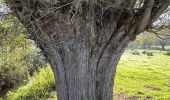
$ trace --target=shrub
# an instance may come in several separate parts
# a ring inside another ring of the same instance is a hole
[[[152,52],[147,52],[147,56],[154,56]]]
[[[39,67],[46,67],[47,65],[47,63],[42,55],[43,54],[40,54],[38,50],[34,50],[33,52],[24,53],[22,56],[21,60],[26,62],[27,63],[31,64],[31,66],[29,70],[29,74],[31,75],[36,71],[37,71]]]
[[[142,51],[142,54],[146,54],[148,52],[146,51]]]
[[[10,21],[9,23],[9,18],[4,18],[0,21],[2,22],[0,26],[0,67],[0,92],[5,94],[6,90],[11,88],[15,86],[19,83],[21,82],[28,77],[28,74],[32,74],[34,71],[38,69],[38,66],[42,66],[45,63],[41,55],[39,55],[36,53],[40,51],[36,48],[35,48],[34,44],[31,40],[27,40],[25,34],[25,30],[23,27],[19,26],[15,31],[11,31],[13,26],[14,24],[15,26],[15,21]]]
[[[28,80],[29,80],[28,84],[27,84],[24,86],[19,87],[18,90],[12,91],[13,92],[8,92],[7,96],[7,100],[38,100],[42,99],[40,100],[45,100],[47,99],[49,95],[52,90],[55,90],[55,86],[54,77],[51,69],[49,68],[51,67],[49,67],[45,68],[39,69],[39,72],[35,72],[32,77],[29,78]]]
[[[21,50],[23,49],[7,53],[1,53],[0,56],[0,62],[3,62],[1,63],[0,64],[0,91],[2,91],[8,88],[11,88],[15,86],[20,83],[30,75],[40,67],[46,65],[46,63],[41,55],[38,54],[36,50]]]
[[[10,88],[14,86],[19,83],[28,76],[27,73],[28,72],[27,68],[19,67],[21,68],[17,67],[16,66],[18,65],[11,63],[7,63],[3,64],[3,67],[0,67],[0,90],[2,91],[7,88]]]
[[[170,52],[166,52],[164,55],[170,56]]]
[[[133,51],[132,54],[134,55],[138,55],[141,54],[137,51]]]
[[[11,54],[10,56],[8,55],[7,59],[5,58],[4,60],[1,56],[2,63],[0,63],[0,91],[2,91],[6,89],[7,88],[11,88],[19,83],[23,80],[27,78],[29,70],[29,66],[32,66],[29,64],[27,64],[22,61],[19,61],[19,57],[20,58],[18,54]],[[3,54],[4,56],[6,55],[4,54]]]

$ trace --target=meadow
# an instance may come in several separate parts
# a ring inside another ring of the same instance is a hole
[[[148,51],[141,50],[137,50],[133,51],[129,50],[126,50],[121,59],[118,65],[115,81],[114,91],[113,95],[114,95],[115,100],[170,100],[170,56],[166,55],[165,55],[167,51],[154,50],[146,50]],[[24,86],[19,87],[19,89],[12,91],[8,92],[7,99],[8,100],[28,100],[32,99],[33,100],[56,100],[56,96],[54,86],[55,88],[52,72],[50,68],[49,67],[44,69],[40,69],[40,70],[39,74],[35,73],[33,77],[29,78],[28,84]],[[148,56],[145,52],[152,52],[153,54],[152,56]],[[50,77],[50,80],[47,80],[47,77]],[[138,52],[136,53],[134,55],[134,52]]]
[[[153,56],[147,56],[146,54],[142,54],[144,53],[144,50],[140,50],[136,51],[139,52],[139,55],[134,55],[131,53],[135,51],[133,51],[127,50],[122,57],[120,62],[119,63],[117,70],[115,82],[114,92],[115,98],[117,100],[126,100],[124,99],[133,100],[142,100],[146,99],[147,100],[170,100],[170,56],[164,55],[166,52],[167,51],[151,50],[147,50],[147,52],[153,52]]]

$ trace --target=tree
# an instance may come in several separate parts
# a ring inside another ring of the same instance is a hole
[[[135,40],[136,36],[142,32],[151,28],[152,28],[152,25],[159,17],[169,6],[169,0],[5,0],[6,4],[10,7],[12,12],[16,15],[19,20],[25,27],[28,31],[28,37],[34,41],[42,51],[44,55],[48,61],[51,65],[55,77],[57,90],[57,94],[58,100],[113,100],[113,91],[114,79],[117,65],[120,58],[122,54],[126,48],[129,42]]]
[[[139,41],[143,44],[142,45],[143,49],[150,49],[152,44],[153,44],[154,39],[155,37],[154,38],[155,35],[148,32],[141,34],[142,35],[141,38],[144,38]],[[138,38],[138,40],[139,40],[139,39]]]
[[[0,59],[0,95],[6,94],[6,93],[8,89],[13,87],[20,83],[30,75],[32,76],[33,72],[37,71],[38,69],[38,67],[45,67],[46,65],[43,59],[42,55],[40,55],[39,50],[34,48],[33,42],[25,38],[25,30],[21,25],[20,23],[16,23],[19,21],[12,15],[6,15],[4,16],[0,16]]]
[[[25,61],[23,55],[25,53],[30,53],[34,52],[29,48],[31,46],[31,42],[27,40],[26,39],[25,37],[23,28],[19,27],[15,28],[15,29],[13,28],[14,22],[14,16],[0,16],[0,55],[0,95],[2,95],[6,93],[8,89],[14,87],[28,77],[28,73],[31,68],[32,68],[32,64]],[[10,33],[9,31],[10,29]],[[31,60],[30,58],[29,60]]]
[[[161,46],[162,50],[163,50],[167,49],[164,47],[167,46],[169,43],[168,39],[170,39],[169,37],[170,35],[167,33],[170,33],[170,30],[166,28],[160,30],[156,30],[158,31],[154,33],[158,36],[155,41],[155,44]]]

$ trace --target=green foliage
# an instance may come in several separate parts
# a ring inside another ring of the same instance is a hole
[[[6,88],[10,88],[19,83],[24,79],[26,78],[28,74],[27,73],[28,69],[25,67],[19,67],[18,64],[13,61],[14,62],[8,63],[3,64],[3,66],[0,66],[0,90],[2,90]]]
[[[22,49],[18,49],[20,50],[13,51],[11,52],[7,50],[1,53],[0,56],[0,86],[0,90],[3,90],[7,88],[11,88],[19,83],[20,83],[30,75],[40,67],[44,65],[46,65],[41,55],[38,55],[36,50],[32,49],[34,50],[28,49],[24,50]]]
[[[38,49],[36,49],[31,52],[26,52],[22,54],[22,58],[20,60],[24,61],[29,64],[31,64],[31,66],[29,70],[29,74],[32,75],[33,73],[33,72],[37,71],[39,67],[46,67],[47,65],[47,64],[43,56],[40,54]]]
[[[10,92],[8,92],[7,96],[7,100],[46,100],[49,96],[50,92],[55,89],[55,85],[53,73],[50,67],[46,67],[48,68],[40,69],[39,68],[39,72],[35,72],[33,76],[29,78],[29,83],[24,86],[20,87],[18,90]]]
[[[134,48],[143,48],[143,46],[148,45],[153,45],[156,37],[155,36],[154,34],[150,33],[143,33],[145,34],[138,35],[136,39],[136,41],[134,41],[131,43],[130,43],[129,47]]]
[[[11,53],[6,52],[2,52],[0,56],[0,63],[1,61],[0,66],[0,90],[3,90],[7,88],[10,88],[19,83],[28,76],[28,73],[31,66],[31,63],[27,63],[24,61],[19,59],[23,58],[22,57],[21,54],[25,53],[21,50],[17,50],[19,51]],[[26,52],[28,52],[27,50]]]
[[[11,88],[19,83],[23,80],[27,78],[29,73],[30,74],[33,73],[38,67],[44,65],[45,63],[42,56],[38,54],[39,51],[35,48],[32,42],[32,41],[26,39],[25,35],[24,34],[25,29],[20,26],[22,25],[16,25],[15,23],[15,19],[13,16],[9,16],[7,17],[0,17],[0,23],[1,21],[0,30],[0,91],[2,91],[6,89],[7,88]],[[18,26],[14,28],[13,26]]]

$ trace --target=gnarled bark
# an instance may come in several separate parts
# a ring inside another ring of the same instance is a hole
[[[70,28],[65,29],[62,25],[61,27],[62,24],[56,28],[61,30],[61,32],[67,32],[62,34],[62,35],[66,34],[70,34],[70,35],[69,39],[59,43],[55,40],[54,44],[52,43],[48,44],[47,47],[42,47],[52,67],[53,71],[55,75],[57,91],[57,96],[59,100],[95,100],[112,100],[113,98],[113,88],[114,78],[116,70],[116,67],[121,56],[130,41],[131,41],[129,36],[124,30],[124,26],[117,30],[109,37],[105,38],[103,37],[99,40],[92,40],[97,42],[93,43],[92,44],[91,35],[94,33],[91,33],[94,28],[90,26],[91,22],[87,23],[87,19],[85,24],[85,19],[81,19],[80,22],[77,22],[74,27],[73,31],[71,30],[66,30]],[[46,40],[43,44],[49,43],[47,42],[51,40]],[[61,39],[66,37],[58,36]],[[108,32],[111,30],[106,30],[104,31]],[[58,29],[56,33],[60,32]],[[100,30],[101,34],[103,33]],[[71,35],[75,34],[75,36]],[[104,41],[106,42],[101,42]]]
[[[166,0],[144,0],[145,2],[141,4],[138,8],[135,7],[138,0],[130,0],[132,1],[124,0],[57,0],[59,1],[51,0],[5,0],[7,4],[11,7],[11,9],[28,31],[28,35],[30,39],[34,40],[38,46],[42,51],[44,55],[50,63],[55,76],[57,90],[57,94],[58,100],[113,100],[113,89],[116,67],[121,56],[130,41],[133,41],[139,33],[149,28],[153,23],[168,6],[170,4],[163,5]]]
[[[127,37],[121,38],[123,37],[115,37],[117,36],[113,37],[112,41],[120,41],[119,45],[112,44],[108,44],[103,48],[95,48],[98,49],[94,52],[92,52],[93,50],[86,45],[89,41],[76,41],[75,43],[71,44],[64,44],[61,48],[55,49],[54,50],[53,56],[50,56],[50,63],[53,69],[55,75],[57,91],[58,91],[57,95],[59,100],[112,100],[113,98],[113,88],[114,78],[116,70],[116,67],[121,56],[126,47],[129,42],[129,38]]]

